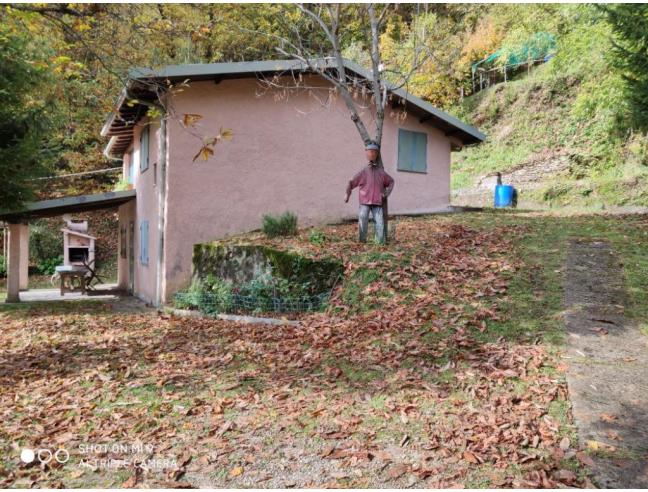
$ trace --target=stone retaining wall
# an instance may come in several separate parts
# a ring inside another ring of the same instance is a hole
[[[264,274],[269,274],[276,278],[284,278],[300,284],[311,283],[314,292],[321,292],[332,288],[338,278],[344,271],[344,264],[334,260],[313,260],[294,253],[282,251],[259,245],[227,245],[216,243],[194,245],[193,258],[193,280],[201,280],[210,274],[235,285],[244,283]]]

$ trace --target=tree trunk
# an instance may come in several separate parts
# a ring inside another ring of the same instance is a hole
[[[380,148],[382,139],[384,119],[384,112],[386,100],[386,94],[383,95],[383,85],[381,79],[381,66],[379,20],[376,16],[376,13],[373,4],[368,4],[367,9],[370,22],[371,36],[372,83],[374,102],[376,109],[376,135],[375,140]],[[388,244],[388,198],[382,197],[383,221],[383,227],[385,243]],[[383,169],[382,155],[379,153],[379,166]]]
[[[341,4],[320,4],[319,10],[312,9],[313,4],[297,4],[297,8],[304,14],[309,17],[319,26],[331,45],[331,51],[327,56],[333,56],[337,70],[337,77],[329,73],[324,69],[319,69],[311,64],[311,57],[308,49],[304,50],[304,44],[300,38],[297,44],[285,41],[296,52],[291,54],[302,61],[314,71],[319,73],[337,88],[342,99],[346,106],[362,140],[365,145],[371,141],[371,137],[361,118],[348,85],[339,34],[341,9]],[[367,4],[366,11],[369,21],[369,39],[371,62],[371,71],[370,84],[376,111],[374,123],[375,127],[374,141],[380,148],[382,139],[385,111],[387,100],[387,87],[383,84],[381,72],[384,68],[381,61],[380,44],[380,29],[390,8],[389,4],[385,6],[379,16],[374,4]],[[382,198],[385,238],[388,242],[388,213],[387,198]],[[320,12],[326,8],[330,25],[326,23]],[[383,168],[382,159],[379,154],[378,166]],[[278,48],[279,52],[288,55],[282,48]]]

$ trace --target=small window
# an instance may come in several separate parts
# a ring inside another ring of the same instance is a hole
[[[397,169],[401,171],[405,171],[425,173],[427,170],[427,134],[425,133],[399,129],[398,142],[398,162]]]
[[[149,262],[149,220],[141,221],[140,228],[140,260],[141,264],[147,266]]]
[[[143,172],[147,170],[149,166],[149,126],[145,126],[142,130],[140,137],[140,172]]]

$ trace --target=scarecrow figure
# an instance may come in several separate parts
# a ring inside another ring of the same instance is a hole
[[[365,147],[368,164],[352,178],[347,187],[345,202],[348,202],[351,193],[354,188],[359,187],[359,242],[366,242],[369,213],[371,212],[375,225],[375,240],[384,245],[386,232],[384,226],[383,210],[382,206],[383,198],[389,197],[394,185],[394,179],[378,165],[379,147],[375,142],[369,142]]]

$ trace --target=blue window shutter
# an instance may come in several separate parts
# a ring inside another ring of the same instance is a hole
[[[148,265],[149,259],[149,220],[143,220],[140,225],[140,261],[142,265]]]
[[[411,132],[401,129],[399,129],[398,148],[398,170],[411,170]]]
[[[421,172],[427,172],[427,133],[413,132],[414,136],[415,143],[414,148],[413,170]]]
[[[427,134],[425,133],[399,129],[398,140],[398,158],[397,169],[402,171],[427,172]]]
[[[149,166],[149,126],[145,126],[142,131],[140,135],[140,171],[143,172],[147,170]]]

